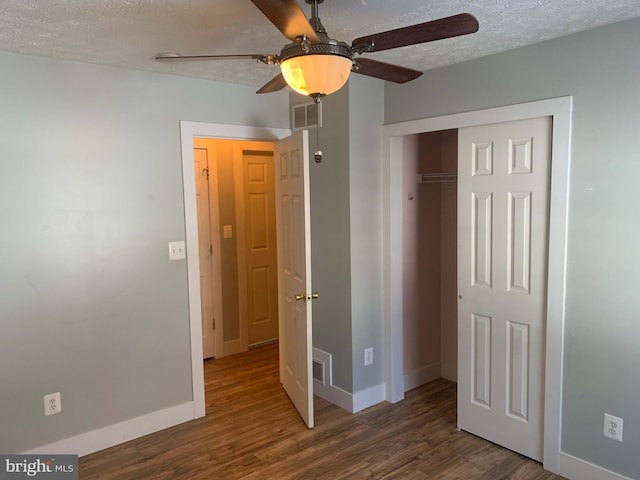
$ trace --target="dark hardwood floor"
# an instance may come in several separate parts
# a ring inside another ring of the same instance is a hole
[[[278,375],[277,343],[253,349],[248,353],[205,362],[205,379],[207,416],[79,459],[80,479],[147,480],[189,479],[193,480],[260,479],[416,479],[549,480],[562,478],[543,470],[539,464],[474,436],[456,430],[456,391],[454,382],[439,380],[406,393],[405,400],[394,405],[383,403],[356,414],[351,414],[317,397],[315,403],[316,428],[309,430],[304,425],[279,383]]]

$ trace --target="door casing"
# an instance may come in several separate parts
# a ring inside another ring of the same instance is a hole
[[[383,126],[383,246],[384,358],[385,400],[394,403],[404,398],[403,378],[402,287],[402,136],[413,134],[548,116],[552,117],[552,140],[549,215],[549,236],[547,274],[547,283],[544,424],[544,439],[543,458],[544,468],[558,474],[561,449],[562,365],[563,358],[566,262],[572,97],[568,96],[552,99],[441,116]]]

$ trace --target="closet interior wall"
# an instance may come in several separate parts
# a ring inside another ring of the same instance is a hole
[[[438,378],[445,378],[456,382],[457,376],[457,186],[455,182],[428,183],[422,184],[418,183],[418,173],[457,173],[457,129],[406,136],[403,141],[403,188],[404,192],[403,213],[403,322],[404,382],[406,391]]]

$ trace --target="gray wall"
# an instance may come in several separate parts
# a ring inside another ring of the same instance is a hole
[[[311,203],[312,271],[313,288],[321,295],[313,304],[313,346],[333,355],[333,384],[350,393],[383,383],[382,264],[382,239],[380,235],[382,227],[382,207],[381,130],[384,112],[383,108],[384,82],[353,74],[347,85],[337,92],[323,99],[323,127],[317,132],[312,128],[309,133],[312,157],[317,147],[317,135],[323,155],[322,163],[311,162]],[[366,368],[363,364],[364,348],[374,346],[374,364]],[[310,99],[291,93],[291,105],[309,102]]]
[[[640,478],[640,413],[637,407],[640,403],[640,328],[637,283],[640,272],[640,218],[636,196],[640,167],[637,141],[640,130],[640,63],[637,49],[640,44],[640,20],[634,20],[428,72],[419,80],[400,86],[388,84],[385,90],[385,123],[392,123],[567,95],[574,97],[567,288],[562,443],[562,451],[632,478]],[[617,443],[602,436],[604,412],[624,418],[624,443]]]
[[[353,376],[353,393],[383,383],[383,316],[382,293],[382,239],[379,234],[382,230],[382,142],[381,130],[384,116],[384,82],[360,75],[352,75],[349,81],[349,176],[350,209],[351,301]],[[374,364],[364,367],[364,350],[368,347],[374,347]]]
[[[288,97],[284,93],[255,96],[253,88],[101,66],[0,53],[0,222],[1,228],[0,277],[0,451],[8,453],[21,451],[192,400],[186,270],[185,261],[168,262],[167,241],[185,238],[179,131],[179,120],[288,128]],[[58,391],[62,392],[62,414],[48,417],[43,416],[43,395]]]
[[[316,138],[318,134],[323,155],[323,163],[315,163],[312,159],[310,166],[312,275],[313,290],[319,292],[319,298],[313,302],[313,346],[333,355],[333,385],[351,393],[353,384],[351,354],[352,329],[351,324],[350,257],[349,166],[349,85],[323,100],[323,126],[317,133],[315,128],[309,131],[311,158],[317,147]],[[309,103],[310,99],[297,94],[291,93],[291,104]]]

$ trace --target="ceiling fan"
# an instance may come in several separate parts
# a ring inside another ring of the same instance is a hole
[[[329,37],[318,16],[318,6],[325,0],[305,0],[312,8],[312,16],[308,20],[296,0],[250,0],[292,43],[284,46],[279,54],[196,55],[158,54],[154,58],[159,61],[254,59],[266,64],[273,64],[281,66],[281,72],[256,92],[267,93],[281,90],[288,85],[300,93],[311,96],[317,103],[323,97],[336,91],[345,84],[351,71],[361,74],[397,83],[405,83],[423,75],[420,71],[367,58],[361,58],[362,54],[376,52],[474,33],[478,31],[478,21],[472,14],[465,13],[357,38],[350,44]]]

